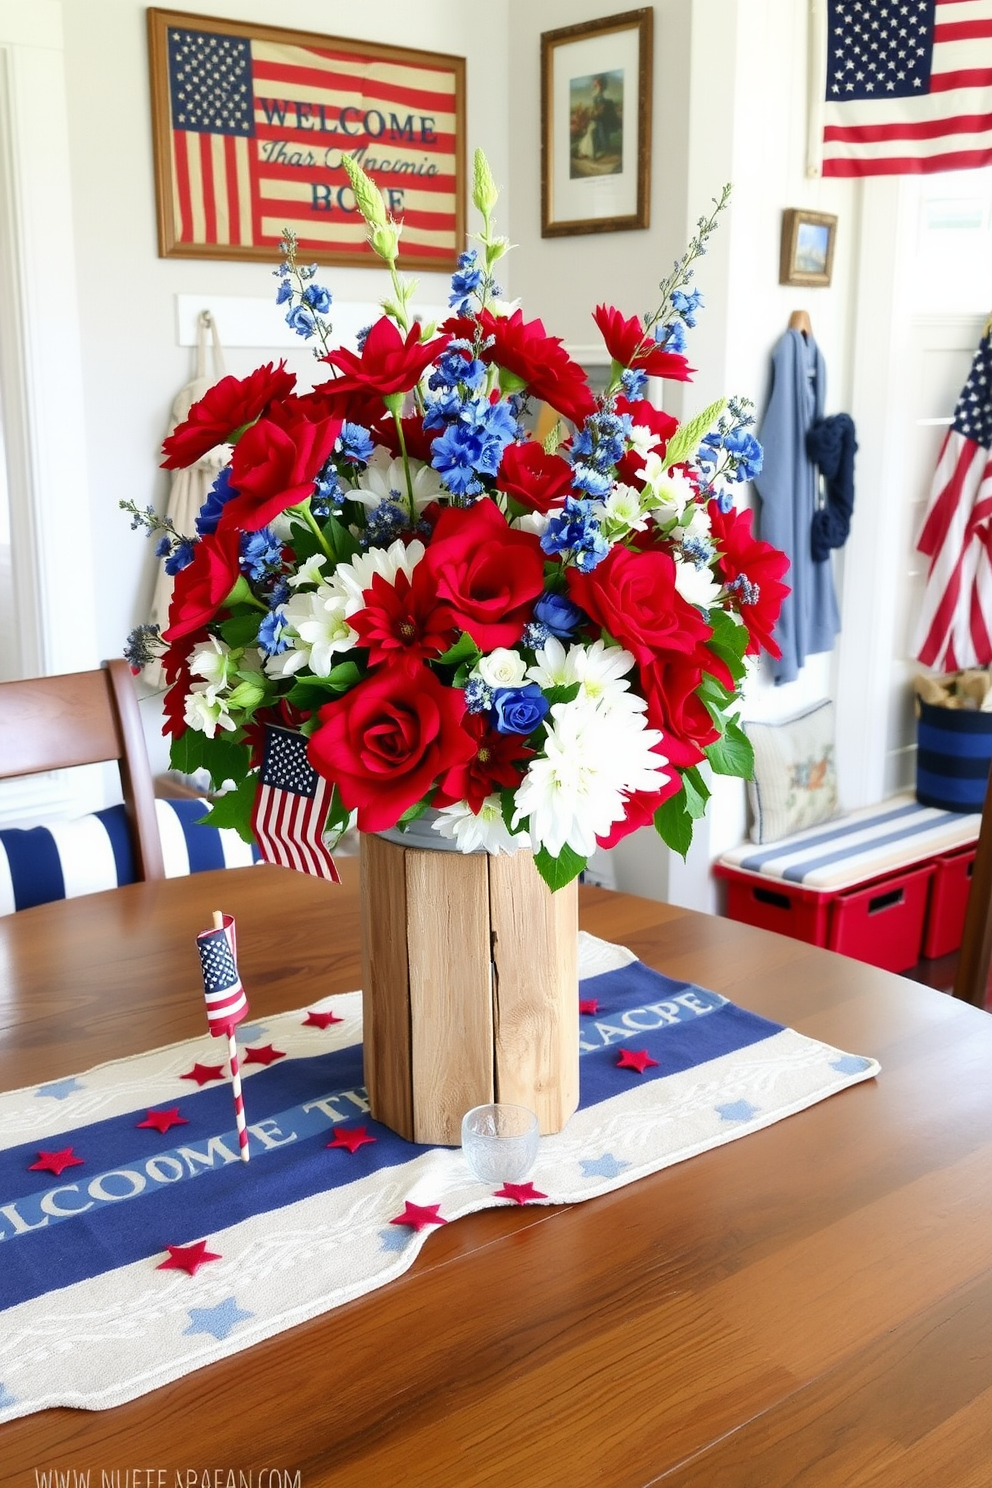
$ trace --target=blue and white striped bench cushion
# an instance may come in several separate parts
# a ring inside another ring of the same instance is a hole
[[[74,897],[134,882],[137,877],[123,804],[75,820],[57,821],[33,828],[0,830],[0,916],[56,899]],[[166,877],[176,877],[210,869],[249,866],[261,856],[256,846],[244,843],[234,830],[198,825],[208,803],[194,799],[155,800]]]
[[[921,806],[911,794],[896,796],[879,805],[868,807],[760,848],[749,842],[721,856],[721,865],[825,891],[836,891],[935,856],[967,846],[978,839],[981,814],[965,814]]]

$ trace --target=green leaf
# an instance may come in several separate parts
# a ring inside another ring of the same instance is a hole
[[[327,677],[297,676],[287,696],[289,703],[313,714],[325,703],[333,700],[361,680],[361,672],[354,662],[348,661],[333,667]]]
[[[684,768],[682,775],[682,781],[686,799],[686,811],[692,820],[697,820],[703,817],[711,793],[699,771],[695,766]]]
[[[716,421],[726,404],[726,400],[721,398],[710,405],[687,423],[679,426],[668,443],[664,458],[665,468],[684,462],[695,455],[702,439]]]
[[[515,813],[515,788],[504,788],[500,793],[500,803],[502,818],[508,832],[513,833],[514,829],[518,831],[527,829],[526,821],[522,823],[515,829],[512,825],[513,818]]]
[[[685,859],[692,841],[693,829],[693,822],[688,810],[686,794],[684,790],[666,799],[656,811],[653,818],[655,829],[669,848]]]
[[[350,532],[334,515],[330,515],[323,524],[321,530],[333,553],[335,563],[348,562],[359,550],[359,545],[357,540]]]
[[[543,441],[543,448],[545,453],[551,455],[556,454],[561,444],[567,435],[567,429],[559,418]]]
[[[542,692],[551,707],[560,703],[570,703],[577,697],[581,689],[581,684],[577,682],[572,684],[553,687]]]
[[[587,859],[576,853],[566,844],[556,858],[552,857],[543,847],[534,854],[535,867],[553,892],[563,887],[579,875],[586,866]]]
[[[706,748],[705,753],[712,769],[719,774],[740,777],[746,779],[752,778],[754,765],[754,753],[750,740],[740,727],[731,720],[727,720],[725,736]]]
[[[398,820],[398,825],[403,825],[416,820],[423,816],[427,810],[429,805],[429,799],[425,797],[407,808],[401,815]]]
[[[236,788],[214,798],[209,814],[202,820],[208,825],[220,828],[232,828],[237,831],[243,840],[250,843],[254,840],[251,825],[251,820],[258,779],[257,773],[253,772],[242,779]]]
[[[482,653],[470,634],[462,632],[456,642],[445,652],[437,658],[438,663],[447,666],[459,666],[468,661],[473,667]]]
[[[749,640],[749,634],[745,625],[737,620],[730,613],[715,607],[709,614],[709,621],[713,634],[713,640],[718,641],[721,646],[742,658]]]
[[[263,617],[258,609],[242,609],[221,623],[219,629],[222,640],[232,649],[242,648],[256,641],[260,622]]]
[[[325,823],[324,831],[336,838],[349,826],[351,814],[341,799],[337,786],[335,785],[332,790],[331,798]]]

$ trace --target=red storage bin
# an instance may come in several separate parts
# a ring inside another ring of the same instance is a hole
[[[737,921],[781,933],[814,945],[825,946],[827,942],[828,914],[831,896],[822,892],[805,889],[801,886],[752,874],[716,863],[713,871],[717,877],[725,879],[727,884],[726,916]]]
[[[960,947],[975,857],[975,847],[960,852],[946,855],[936,859],[922,952],[924,957],[934,958],[949,954]]]
[[[866,886],[838,894],[832,904],[827,945],[830,949],[893,972],[905,971],[920,960],[930,883],[934,873],[935,863],[928,862],[892,875]]]

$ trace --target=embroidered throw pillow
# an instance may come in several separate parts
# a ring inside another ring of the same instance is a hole
[[[839,811],[834,749],[834,705],[828,699],[789,719],[771,723],[743,721],[742,725],[755,751],[754,779],[748,783],[748,796],[752,817],[750,839],[757,843],[770,843],[834,817]]]

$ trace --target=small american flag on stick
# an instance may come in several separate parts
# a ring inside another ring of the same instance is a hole
[[[269,724],[266,733],[262,766],[252,819],[253,832],[266,861],[337,882],[340,878],[331,854],[322,839],[334,787],[314,770],[307,757],[307,740],[300,732]]]
[[[216,911],[213,916],[213,928],[197,935],[209,1029],[213,1036],[227,1035],[229,1062],[241,1158],[246,1163],[250,1156],[240,1076],[239,1060],[234,1028],[248,1013],[247,998],[236,966],[236,931],[233,917]]]

